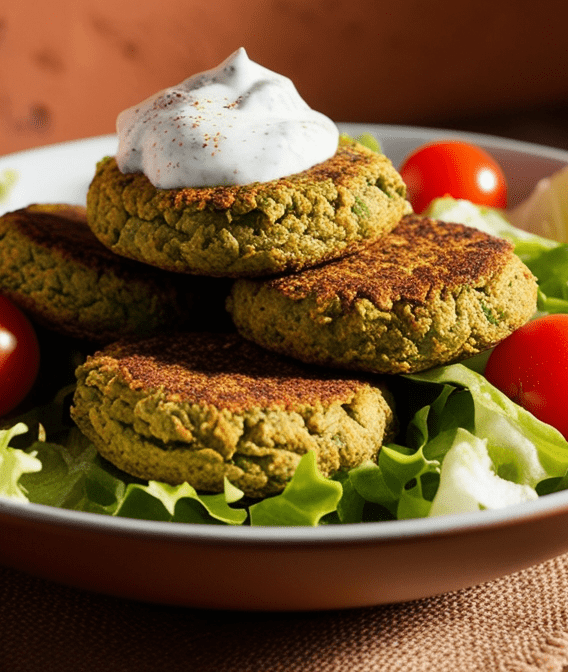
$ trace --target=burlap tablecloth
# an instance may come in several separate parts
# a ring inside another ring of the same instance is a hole
[[[244,613],[204,611],[139,603],[60,586],[7,568],[0,568],[0,671],[5,672],[149,672],[163,671],[234,672],[427,672],[494,672],[568,672],[568,555],[484,585],[411,603],[341,611],[313,613]]]

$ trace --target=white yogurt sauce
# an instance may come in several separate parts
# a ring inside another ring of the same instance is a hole
[[[272,180],[302,171],[333,156],[337,150],[339,133],[335,124],[324,115],[311,109],[300,96],[291,80],[267,69],[250,60],[244,48],[240,48],[216,68],[192,76],[177,86],[165,89],[141,103],[120,113],[117,120],[119,143],[116,159],[122,173],[143,172],[156,188],[171,188],[245,184]]]

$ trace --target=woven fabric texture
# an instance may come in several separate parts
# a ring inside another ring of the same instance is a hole
[[[361,609],[314,613],[243,613],[208,611],[145,604],[86,592],[48,582],[7,568],[0,568],[0,672],[92,672],[142,672],[196,670],[200,672],[423,672],[568,672],[568,554],[487,584],[415,602]]]

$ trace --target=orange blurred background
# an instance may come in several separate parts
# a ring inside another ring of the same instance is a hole
[[[160,3],[143,0],[20,0],[0,8],[0,154],[49,143],[113,132],[117,113],[162,88],[173,85],[195,72],[213,67],[241,45],[246,48],[251,59],[292,78],[307,103],[335,120],[466,127],[469,119],[498,117],[513,120],[519,110],[568,106],[568,49],[566,45],[565,0],[456,2],[412,0],[386,3],[374,0],[166,0]]]

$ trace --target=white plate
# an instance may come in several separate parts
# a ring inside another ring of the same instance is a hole
[[[485,582],[568,551],[568,492],[562,492],[500,510],[427,519],[309,528],[246,528],[153,522],[107,517],[0,499],[0,562],[57,581],[110,594],[168,604],[227,609],[298,610],[354,607],[420,598]],[[116,137],[106,136],[9,155],[0,159],[0,179],[4,168],[17,170],[19,178],[7,200],[0,203],[0,213],[36,202],[83,203],[96,161],[116,150]],[[452,137],[469,140],[488,149],[501,164],[509,181],[512,206],[526,196],[538,180],[568,164],[568,152],[480,135],[406,127],[341,124],[342,130],[353,136],[370,131],[380,140],[384,152],[398,165],[411,149],[431,139]]]

